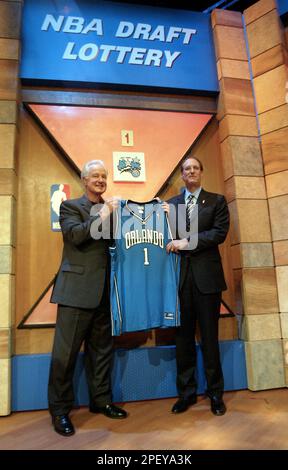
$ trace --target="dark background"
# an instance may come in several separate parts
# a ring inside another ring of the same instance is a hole
[[[203,12],[207,9],[212,9],[216,8],[227,9],[234,11],[238,11],[242,12],[247,8],[257,2],[257,0],[216,0],[211,1],[205,0],[201,1],[193,0],[111,0],[120,3],[125,3],[138,4],[161,7],[169,8],[182,9],[193,11]]]

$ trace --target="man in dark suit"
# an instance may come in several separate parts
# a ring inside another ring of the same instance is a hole
[[[110,418],[125,418],[128,413],[112,404],[110,378],[113,350],[112,344],[109,296],[109,239],[91,237],[90,229],[94,221],[102,224],[109,219],[112,212],[117,206],[118,202],[113,198],[104,202],[102,196],[107,186],[107,171],[102,160],[93,160],[85,164],[81,175],[85,188],[85,194],[78,199],[63,201],[60,210],[60,222],[64,244],[61,264],[50,301],[58,304],[56,327],[51,361],[48,391],[49,410],[51,414],[55,431],[64,436],[69,436],[75,433],[69,414],[74,404],[73,378],[77,357],[82,343],[84,340],[85,367],[90,399],[90,411],[94,413],[102,413]],[[95,215],[90,215],[92,206]]]
[[[181,325],[176,331],[177,386],[179,398],[172,408],[172,413],[180,413],[185,411],[197,401],[197,385],[195,376],[196,362],[195,328],[198,321],[201,337],[201,342],[207,386],[207,394],[211,401],[211,411],[216,415],[221,416],[227,411],[222,397],[224,386],[223,374],[220,361],[218,337],[218,324],[221,301],[221,293],[226,287],[218,245],[224,242],[229,228],[229,212],[224,196],[205,191],[201,186],[201,178],[203,170],[202,164],[197,158],[189,157],[183,162],[181,170],[186,189],[183,193],[169,200],[170,208],[170,213],[177,209],[176,221],[177,231],[176,239],[167,245],[167,251],[179,252],[181,259],[180,287],[179,292],[181,312]],[[181,207],[184,215],[187,235],[183,237],[179,231],[181,215]],[[191,225],[196,225],[196,231]]]

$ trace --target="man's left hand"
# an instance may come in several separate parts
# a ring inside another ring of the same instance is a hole
[[[168,243],[166,247],[167,254],[168,253],[173,252],[177,253],[181,250],[183,250],[187,249],[188,245],[188,240],[184,238],[185,239],[178,240],[174,240]]]

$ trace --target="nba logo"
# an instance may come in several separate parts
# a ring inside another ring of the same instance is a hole
[[[61,231],[59,220],[60,210],[60,206],[62,202],[70,198],[70,185],[59,183],[61,184],[55,184],[51,186],[50,191],[50,199],[51,229],[53,231]]]

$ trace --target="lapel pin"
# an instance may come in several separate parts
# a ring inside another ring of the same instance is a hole
[[[205,202],[205,198],[203,201],[202,199],[202,204],[206,203]]]

